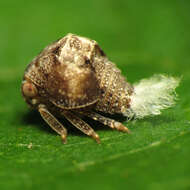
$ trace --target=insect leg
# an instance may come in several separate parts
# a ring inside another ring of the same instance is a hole
[[[92,138],[96,140],[97,143],[100,143],[100,139],[98,135],[90,126],[77,116],[73,113],[68,111],[63,111],[63,114],[65,118],[69,121],[76,127],[80,130],[87,135],[91,136]]]
[[[42,117],[50,127],[60,135],[61,135],[61,137],[63,141],[64,145],[66,143],[67,131],[65,127],[50,113],[47,109],[45,105],[39,105],[38,111],[39,111]]]
[[[126,127],[121,123],[109,118],[103,116],[95,112],[91,112],[93,111],[89,112],[79,112],[82,114],[88,117],[94,119],[92,120],[96,120],[103,124],[108,126],[113,129],[117,129],[116,130],[128,133],[130,133],[129,129]]]

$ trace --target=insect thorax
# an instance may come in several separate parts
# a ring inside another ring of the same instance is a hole
[[[112,114],[117,113],[125,113],[130,106],[130,96],[134,90],[121,74],[119,69],[111,62],[110,62],[96,42],[88,39],[69,34],[69,35],[46,47],[30,64],[26,70],[25,77],[32,81],[37,86],[40,96],[47,101],[51,101],[54,105],[64,109],[74,109],[87,107],[94,104],[96,110]]]

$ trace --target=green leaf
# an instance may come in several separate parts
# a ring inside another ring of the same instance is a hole
[[[190,57],[189,53],[190,45],[190,27],[189,23],[190,13],[190,1],[165,0],[153,1],[149,0],[139,1],[130,0],[128,1],[102,0],[91,1],[87,0],[81,1],[25,1],[13,1],[0,2],[0,43],[0,129],[0,190],[12,189],[16,190],[23,189],[89,189],[93,190],[102,189],[151,189],[157,190],[170,189],[190,189],[190,166],[189,162],[190,152],[190,95],[189,91],[190,77]],[[37,112],[29,110],[21,95],[20,88],[24,70],[29,62],[49,43],[63,36],[68,32],[89,37],[97,41],[112,61],[116,63],[130,83],[136,82],[142,78],[149,77],[156,73],[164,73],[182,78],[180,86],[177,90],[178,96],[177,104],[172,108],[163,111],[161,115],[130,122],[122,122],[132,131],[130,135],[114,131],[96,122],[89,121],[100,137],[102,142],[99,146],[90,138],[84,135],[66,122],[65,124],[69,130],[68,143],[63,146],[59,136],[46,125]]]

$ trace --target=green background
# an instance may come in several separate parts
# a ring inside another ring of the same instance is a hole
[[[189,88],[190,76],[190,0],[184,0],[83,0],[25,1],[20,0],[14,1],[0,1],[0,189],[37,189],[89,189],[93,190],[102,189],[142,189],[151,190],[170,189],[190,189],[190,92]],[[136,82],[142,78],[149,77],[156,73],[165,73],[170,75],[182,77],[181,85],[177,90],[179,98],[175,107],[164,111],[160,116],[146,118],[141,120],[123,123],[129,127],[133,134],[129,135],[110,130],[96,122],[90,122],[99,135],[102,143],[98,145],[90,138],[82,134],[67,123],[66,125],[69,130],[68,144],[64,145],[60,142],[60,137],[53,132],[42,120],[37,112],[31,112],[23,100],[20,93],[20,86],[23,72],[28,63],[49,43],[63,36],[68,33],[73,33],[91,38],[97,41],[112,61],[116,63],[130,82]]]

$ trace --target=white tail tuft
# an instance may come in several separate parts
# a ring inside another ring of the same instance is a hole
[[[179,85],[180,79],[163,75],[154,75],[154,76],[148,79],[144,79],[139,82],[140,83],[134,84],[134,93],[131,98],[131,109],[136,118],[142,118],[149,115],[158,115],[160,114],[162,109],[168,108],[175,104],[176,95],[175,90],[175,88]]]

